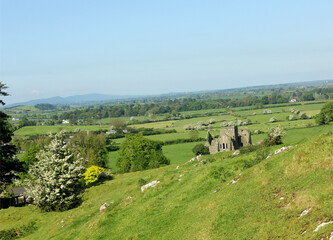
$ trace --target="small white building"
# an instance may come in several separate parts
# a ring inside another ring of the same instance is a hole
[[[68,119],[64,120],[66,119],[62,120],[62,124],[69,124],[70,121]]]
[[[293,98],[295,99],[292,99],[288,102],[293,103],[297,102],[297,99]]]

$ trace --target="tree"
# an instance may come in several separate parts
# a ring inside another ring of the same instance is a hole
[[[75,146],[76,150],[80,153],[83,158],[87,159],[86,166],[87,167],[89,167],[93,165],[101,167],[105,167],[106,165],[107,152],[106,145],[106,138],[105,134],[96,134],[91,132],[83,131],[75,134],[73,138],[71,139],[71,143]]]
[[[22,164],[18,160],[15,155],[16,153],[16,149],[15,145],[10,144],[12,137],[13,133],[10,129],[10,125],[8,121],[9,116],[6,114],[0,111],[0,183],[5,184],[10,183],[12,179],[15,175],[14,171],[22,171]],[[7,89],[7,87],[4,83],[0,82],[0,96],[8,96],[8,93],[2,90]],[[0,99],[0,104],[5,105],[5,103]]]
[[[110,125],[117,129],[122,129],[125,125],[125,123],[122,119],[118,118],[113,118],[112,120],[111,118]]]
[[[301,95],[301,100],[304,101],[314,101],[315,99],[312,93],[303,93],[302,97]]]
[[[34,200],[34,204],[44,211],[49,211],[66,210],[76,206],[81,202],[81,195],[83,192],[83,187],[80,181],[85,171],[85,160],[78,156],[76,156],[74,151],[65,141],[65,137],[64,132],[60,132],[55,135],[50,137],[52,138],[51,143],[38,153],[37,156],[38,161],[30,167],[29,173],[31,178],[28,191],[28,193]]]
[[[265,139],[264,140],[264,145],[269,146],[277,145],[282,144],[282,138],[285,134],[284,129],[281,127],[277,126],[277,127],[271,129],[271,130],[268,134],[267,138]]]
[[[29,169],[30,165],[38,161],[36,157],[37,153],[42,149],[36,145],[38,144],[32,143],[31,143],[23,155],[21,159],[21,161],[23,164],[24,171],[27,172]]]
[[[329,101],[325,103],[321,110],[319,114],[315,116],[315,120],[317,124],[322,125],[322,124],[326,124],[331,121],[333,121],[333,101]]]
[[[152,168],[156,168],[161,166],[170,164],[170,161],[163,155],[162,150],[162,145],[159,143],[145,138],[140,134],[135,135],[126,135],[125,139],[121,145],[120,149],[118,152],[117,166],[121,172],[131,172],[144,170]]]
[[[211,153],[209,152],[209,148],[203,144],[197,144],[192,150],[192,152],[196,154],[197,155],[201,154],[204,155]]]

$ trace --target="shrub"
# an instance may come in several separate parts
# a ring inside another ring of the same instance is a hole
[[[65,137],[64,132],[60,132],[54,136],[50,135],[52,139],[51,143],[38,153],[36,157],[38,161],[30,167],[29,172],[31,178],[29,183],[30,187],[27,192],[34,200],[34,204],[44,211],[65,210],[69,209],[79,204],[81,200],[81,195],[83,191],[83,187],[80,182],[81,179],[85,170],[85,159],[75,156],[74,151],[65,141]]]
[[[284,129],[281,127],[278,126],[274,128],[268,133],[268,135],[266,139],[264,139],[264,143],[266,146],[270,146],[282,144],[282,138],[285,134]]]
[[[297,120],[297,118],[293,115],[289,115],[287,118],[287,120],[292,121]]]
[[[277,118],[275,117],[273,117],[268,121],[272,122],[276,122],[277,120]]]
[[[308,115],[305,113],[300,113],[299,116],[300,119],[308,119]]]
[[[141,177],[138,181],[138,184],[140,187],[146,184],[148,182],[142,178]]]
[[[204,155],[209,154],[209,148],[203,144],[197,144],[197,145],[193,147],[192,152],[197,155],[201,154]]]
[[[210,118],[209,123],[212,124],[216,123],[216,120],[215,119],[211,119]]]
[[[263,114],[272,114],[272,110],[268,109],[265,109],[263,112]]]
[[[110,178],[111,176],[111,172],[108,170],[104,168],[98,166],[94,166],[89,167],[84,174],[83,173],[85,185],[89,185],[89,184],[93,183],[102,178]]]
[[[212,168],[210,172],[210,176],[214,178],[214,179],[218,179],[222,182],[225,182],[227,178],[231,176],[232,174],[231,172],[227,170],[223,167],[216,167],[216,166]]]

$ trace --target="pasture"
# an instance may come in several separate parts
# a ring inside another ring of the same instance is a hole
[[[200,122],[207,126],[212,118],[215,120],[210,131],[213,136],[219,136],[221,125],[224,122],[236,122],[240,120],[244,122],[250,120],[251,124],[238,127],[240,128],[247,127],[252,133],[252,142],[255,143],[264,139],[273,127],[280,126],[285,129],[286,134],[283,140],[285,145],[292,145],[301,143],[314,136],[333,130],[333,125],[316,126],[314,119],[299,119],[298,114],[292,113],[291,109],[297,110],[301,113],[311,114],[313,116],[319,112],[324,103],[311,102],[307,103],[268,105],[261,109],[251,109],[251,107],[242,107],[226,109],[212,109],[184,112],[180,113],[185,116],[200,116],[192,118],[175,120],[163,120],[164,115],[156,115],[153,120],[146,116],[135,117],[136,120],[151,120],[156,122],[128,125],[132,128],[174,129],[178,132],[174,133],[162,134],[146,136],[146,138],[156,141],[166,142],[167,141],[175,141],[179,139],[187,139],[191,138],[190,131],[184,129],[186,125],[196,126]],[[82,125],[76,126],[65,124],[50,126],[28,126],[21,128],[14,132],[15,136],[45,135],[50,132],[54,133],[64,129],[68,132],[74,132],[78,127],[80,130],[99,131],[105,131],[110,129],[110,119],[101,119],[99,125]],[[199,142],[192,142],[190,143],[181,143],[163,146],[163,151],[170,160],[172,164],[180,164],[185,162],[194,156],[192,149]],[[117,156],[117,152],[109,152],[108,157],[107,166],[115,173],[117,169],[115,163]],[[207,129],[198,130],[198,137],[205,138],[207,133]],[[120,145],[125,138],[118,138],[112,140]],[[31,107],[20,107],[19,111],[28,110],[35,110]],[[290,116],[289,115],[295,116],[297,120],[290,121],[286,119]],[[263,114],[266,109],[271,110],[271,114]],[[276,122],[269,121],[273,117],[277,118]],[[130,118],[121,118],[126,122],[130,121]],[[257,130],[261,131],[261,134],[253,134]]]

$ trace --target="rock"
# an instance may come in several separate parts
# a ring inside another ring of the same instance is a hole
[[[231,184],[234,184],[238,182],[239,180],[239,178],[236,178],[232,180]]]
[[[293,146],[289,146],[287,147],[283,147],[279,149],[278,149],[274,152],[274,156],[276,154],[290,150],[292,147],[293,149]]]
[[[317,227],[313,232],[317,232],[320,228],[328,224],[329,224],[333,223],[333,221],[329,221],[329,222],[322,223],[319,225]]]
[[[108,206],[109,208],[110,204],[108,203],[104,203],[100,208],[100,213],[106,210]]]
[[[236,156],[240,154],[240,150],[236,150],[232,155],[232,156]]]
[[[179,165],[178,167],[177,165],[176,170],[179,169]]]
[[[141,186],[141,191],[143,192],[149,187],[155,187],[158,183],[159,185],[160,181],[154,181],[145,185]]]
[[[299,217],[306,216],[304,215],[308,214],[308,212],[312,209],[310,208],[305,210],[304,210]]]
[[[289,146],[287,147],[283,147],[279,149],[276,150],[276,152],[275,150],[273,154],[269,154],[266,158],[267,159],[273,155],[275,155],[279,153],[289,151],[292,147],[293,149],[293,146]]]

